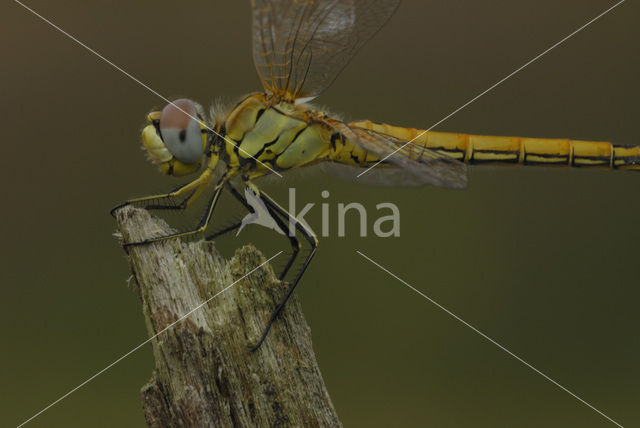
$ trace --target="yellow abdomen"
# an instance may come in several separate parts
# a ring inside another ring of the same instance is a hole
[[[481,164],[485,163],[527,165],[613,168],[618,169],[640,170],[640,146],[613,145],[609,142],[600,142],[563,139],[550,139],[472,135],[429,131],[425,132],[419,129],[399,127],[367,121],[352,122],[350,126],[363,128],[392,136],[441,153],[470,164]]]

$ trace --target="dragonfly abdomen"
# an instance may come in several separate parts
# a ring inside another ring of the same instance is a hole
[[[400,127],[368,121],[353,122],[349,125],[386,134],[441,153],[470,164],[500,164],[578,167],[591,167],[640,170],[640,146],[631,146],[615,145],[609,142],[584,141],[565,139],[552,139],[475,135],[429,131]]]

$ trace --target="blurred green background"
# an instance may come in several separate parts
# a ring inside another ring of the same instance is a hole
[[[432,426],[455,427],[500,426],[607,426],[611,423],[354,253],[362,251],[623,425],[640,426],[640,322],[638,277],[640,174],[556,169],[471,168],[469,190],[372,188],[318,174],[301,174],[285,183],[272,182],[264,188],[285,204],[288,186],[296,186],[299,203],[322,202],[320,191],[329,189],[334,236],[322,239],[318,254],[299,290],[324,378],[341,419],[348,426]],[[1,11],[0,115],[3,130],[0,319],[0,426],[15,426],[147,338],[138,298],[125,282],[130,273],[116,239],[109,208],[127,198],[177,186],[176,180],[160,176],[140,151],[139,132],[148,111],[165,103],[13,2],[2,2]],[[400,125],[428,127],[613,4],[602,0],[475,1],[405,0],[392,21],[365,47],[318,102],[351,119],[367,118]],[[28,5],[164,95],[173,98],[188,96],[208,106],[217,96],[228,102],[260,88],[251,59],[249,1],[29,1]],[[640,49],[639,5],[626,3],[438,127],[447,131],[602,140],[638,144]],[[33,421],[29,426],[144,426],[138,392],[154,368],[150,348],[146,346]],[[335,236],[336,204],[358,201],[375,213],[375,203],[394,201],[402,211],[400,239],[359,238],[356,223],[349,223],[345,239]],[[243,233],[260,247],[273,238],[254,227]],[[229,255],[238,243],[231,236],[218,244]],[[320,211],[318,206],[307,219],[319,231]]]

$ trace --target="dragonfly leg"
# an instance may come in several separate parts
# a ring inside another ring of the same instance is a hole
[[[295,234],[290,234],[288,224],[281,218],[282,214],[265,202],[265,204],[269,212],[280,229],[288,238],[292,248],[292,253],[286,265],[278,276],[279,281],[283,279],[293,265],[301,248],[301,245]],[[227,182],[227,186],[230,192],[249,212],[253,212],[253,209],[242,194],[231,184]],[[239,222],[221,230],[206,239],[212,239],[237,228],[241,226],[242,222]],[[288,215],[283,218],[288,220]]]
[[[142,241],[126,243],[122,245],[126,250],[130,247],[148,244],[169,239],[191,236],[204,231],[209,224],[223,188],[224,181],[220,181],[216,186],[212,195],[207,205],[207,207],[203,216],[195,228],[187,231],[174,233],[158,237],[146,239]],[[192,194],[190,198],[194,197]]]
[[[210,235],[204,238],[209,241],[219,237],[238,228],[242,225],[242,220],[235,223],[222,229],[217,231]],[[253,208],[249,205],[245,198],[239,193],[231,183],[227,182],[226,185],[231,194],[250,212],[253,212]]]
[[[286,219],[291,224],[295,224],[295,229],[301,233],[310,245],[311,249],[299,271],[290,285],[285,295],[275,308],[267,323],[263,332],[258,342],[250,347],[251,351],[257,350],[264,341],[273,323],[284,307],[284,306],[292,294],[311,261],[316,251],[318,244],[317,238],[310,229],[303,224],[271,198],[263,192],[259,192],[258,194],[268,208]],[[287,266],[287,270],[293,262],[291,259]],[[288,227],[285,231],[289,236]],[[293,253],[297,256],[297,250]]]
[[[217,231],[210,235],[205,237],[205,240],[210,241],[215,239],[227,233],[237,229],[242,225],[242,221],[240,221],[228,226],[223,228]]]
[[[162,236],[146,239],[142,241],[126,243],[122,245],[126,249],[133,246],[138,246],[152,243],[174,238],[187,237],[204,231],[208,225],[220,195],[222,188],[216,189],[209,202],[205,213],[198,224],[194,229],[182,232],[178,232]]]
[[[168,193],[147,196],[128,200],[111,209],[110,214],[115,217],[115,212],[122,207],[139,203],[148,203],[144,209],[154,209],[177,210],[186,209],[202,192],[211,179],[211,174],[208,169],[198,178]],[[165,200],[169,201],[174,198],[178,198],[184,196],[184,200],[177,204],[166,203],[168,204],[151,204],[152,201],[161,201]]]
[[[292,249],[292,253],[289,258],[285,266],[277,278],[282,281],[293,265],[301,249],[301,245],[295,234],[291,234],[289,230],[288,225],[280,218],[280,214],[271,207],[267,205],[267,207],[272,216],[280,228],[283,232],[288,238]],[[286,219],[288,220],[288,216]]]

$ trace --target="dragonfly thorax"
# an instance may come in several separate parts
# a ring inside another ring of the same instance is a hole
[[[225,139],[224,158],[230,168],[240,170],[249,180],[275,171],[284,171],[313,163],[327,158],[331,149],[330,145],[332,130],[315,119],[316,113],[307,109],[309,107],[271,99],[265,94],[253,94],[242,100],[227,116],[224,123]]]

